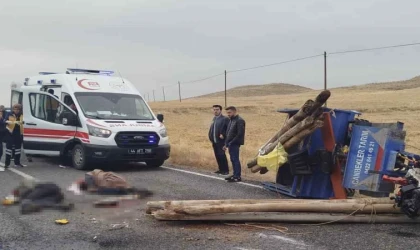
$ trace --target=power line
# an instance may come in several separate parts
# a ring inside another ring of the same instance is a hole
[[[377,50],[386,49],[392,48],[403,47],[411,46],[420,45],[420,42],[416,43],[402,44],[389,46],[379,47],[363,49],[351,50],[344,51],[340,51],[329,53],[327,53],[331,55],[336,54],[342,54],[351,53],[367,51]]]
[[[224,75],[224,73],[219,74],[215,75],[214,75],[207,77],[195,80],[183,82],[180,83],[182,84],[189,84],[202,81],[206,80],[211,79],[218,76]],[[178,83],[174,83],[176,84],[166,85],[162,86],[164,87],[169,87],[178,85]]]
[[[189,84],[202,81],[214,78],[219,76],[224,75],[224,72],[220,74],[214,75],[200,79],[191,81],[183,82],[180,83],[184,84]]]
[[[332,52],[327,54],[329,55],[344,54],[368,51],[379,50],[393,48],[404,47],[420,45],[420,41],[415,43],[401,44],[388,46],[378,47],[363,49],[349,50]],[[324,53],[320,54],[319,54],[311,56],[303,57],[285,61],[274,63],[262,65],[246,68],[229,71],[226,71],[226,73],[231,73],[239,72],[244,71],[267,67],[283,64],[309,59],[317,57],[324,56]],[[225,72],[219,74],[213,75],[195,80],[189,81],[168,85],[164,85],[163,87],[169,87],[178,85],[183,84],[190,84],[207,80],[220,76],[224,75],[225,73]],[[148,92],[148,97],[150,98],[149,94]]]
[[[263,65],[240,69],[231,71],[227,71],[227,73],[231,73],[243,71],[249,70],[266,67],[282,64],[298,61],[308,59],[317,57],[325,55],[323,54],[319,54],[317,55],[316,55],[305,57],[294,59],[286,61],[275,63]]]

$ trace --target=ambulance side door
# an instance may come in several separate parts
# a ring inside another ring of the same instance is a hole
[[[29,104],[29,110],[25,111],[24,119],[25,123],[24,138],[24,149],[26,154],[39,155],[59,156],[66,143],[74,139],[78,125],[69,125],[67,124],[68,114],[73,114],[76,120],[78,118],[74,111],[72,110],[54,96],[44,92],[30,92],[24,95],[24,103]],[[58,102],[60,112],[51,109],[51,102]],[[66,112],[67,116],[63,117],[62,112]]]

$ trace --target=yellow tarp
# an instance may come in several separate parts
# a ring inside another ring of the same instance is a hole
[[[257,164],[262,167],[266,167],[267,169],[271,171],[275,171],[285,163],[287,162],[287,157],[288,155],[283,146],[279,143],[276,148],[273,149],[273,151],[266,155],[258,156],[257,159]]]

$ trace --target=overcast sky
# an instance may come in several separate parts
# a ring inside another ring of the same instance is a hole
[[[334,51],[420,42],[420,2],[415,0],[398,1],[380,0],[316,0],[247,0],[166,0],[99,0],[95,1],[79,0],[28,0],[12,1],[0,0],[0,71],[1,83],[5,90],[0,92],[1,103],[9,104],[9,86],[11,81],[20,81],[41,71],[64,72],[67,67],[73,67],[117,70],[137,86],[142,94],[156,89],[156,100],[162,99],[162,86],[185,82],[232,70],[277,62]],[[331,87],[408,78],[420,75],[420,46],[379,51],[329,56],[328,61],[328,81]],[[323,57],[265,68],[228,74],[228,87],[249,84],[261,84],[275,82],[286,82],[314,88],[323,88]],[[223,89],[225,77],[221,76],[201,83],[182,85],[182,96],[186,97]],[[177,97],[177,86],[165,88],[168,99]]]

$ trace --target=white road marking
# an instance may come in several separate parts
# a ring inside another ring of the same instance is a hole
[[[35,177],[29,175],[24,173],[24,172],[18,170],[10,167],[9,168],[7,171],[11,171],[16,174],[22,176],[23,178],[30,179],[35,179]],[[4,167],[4,163],[2,162],[0,162],[0,171],[5,171]]]
[[[185,170],[169,167],[162,166],[161,168],[167,169],[170,170],[177,171],[181,172],[195,175],[209,178],[214,179],[225,181],[225,179],[220,177],[213,176],[199,173]],[[237,184],[239,184],[256,188],[264,189],[262,188],[264,187],[257,185],[244,182],[237,182]]]
[[[36,179],[36,178],[32,176],[20,171],[14,168],[10,167],[9,167],[7,171],[10,171],[24,178],[29,179]]]
[[[261,238],[269,238],[283,241],[283,242],[297,246],[309,247],[310,246],[304,243],[304,242],[293,239],[288,237],[277,235],[266,235],[262,233],[261,232],[258,236]]]

